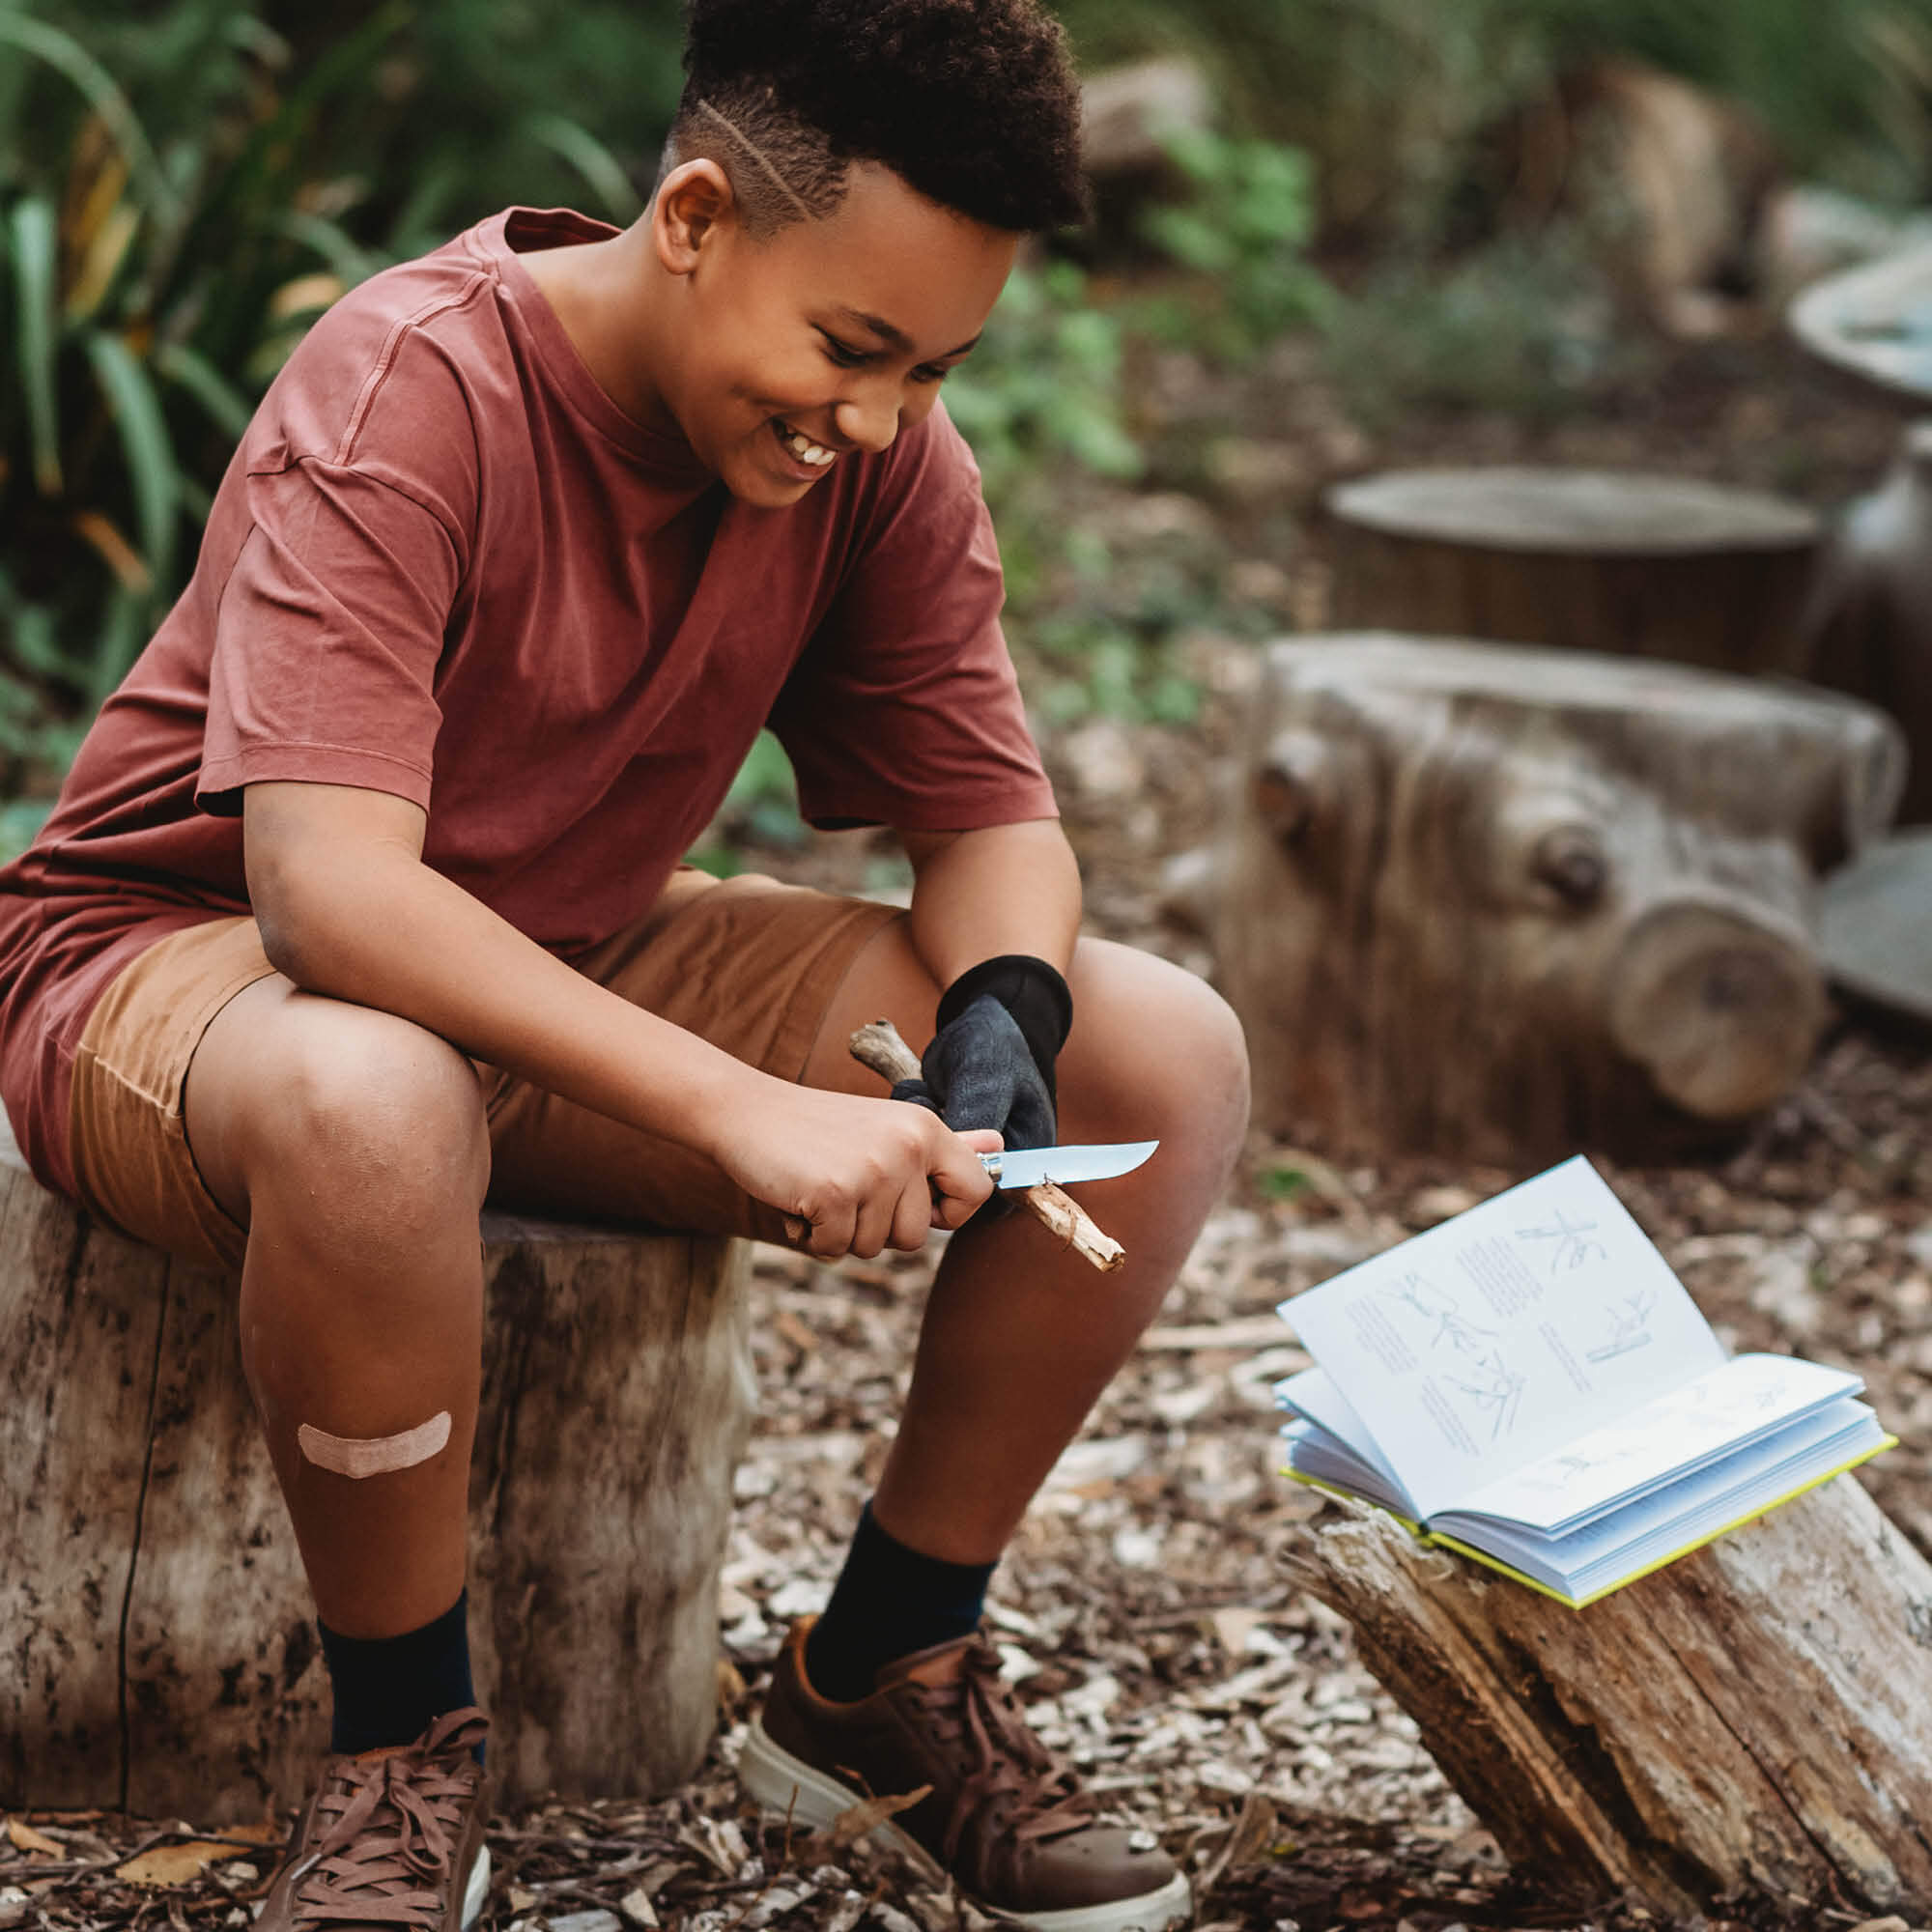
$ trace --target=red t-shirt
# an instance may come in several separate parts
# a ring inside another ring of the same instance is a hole
[[[613,232],[572,213],[513,210],[355,289],[316,324],[266,397],[217,492],[191,582],[88,735],[50,821],[28,854],[0,873],[0,1093],[34,1171],[71,1192],[67,1142],[71,1062],[93,1004],[125,965],[167,930],[247,908],[239,813],[245,784],[289,780],[378,788],[427,810],[426,862],[559,955],[579,953],[643,913],[714,813],[758,729],[769,722],[790,753],[807,818],[948,831],[1053,815],[998,623],[1001,572],[971,453],[939,409],[878,456],[845,457],[794,506],[763,510],[735,501],[679,440],[634,423],[600,389],[517,254]]]

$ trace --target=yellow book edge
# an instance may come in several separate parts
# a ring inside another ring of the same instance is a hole
[[[1569,1596],[1526,1575],[1496,1556],[1473,1547],[1453,1536],[1432,1530],[1391,1508],[1338,1486],[1285,1466],[1282,1472],[1293,1480],[1335,1497],[1372,1507],[1395,1520],[1425,1546],[1450,1549],[1565,1606],[1579,1610],[1664,1567],[1898,1444],[1898,1437],[1887,1434],[1878,1443],[1701,1535],[1609,1584],[1579,1598]]]

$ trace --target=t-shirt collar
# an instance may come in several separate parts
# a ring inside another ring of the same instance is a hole
[[[537,249],[606,240],[620,232],[611,225],[567,209],[547,210],[514,207],[483,222],[476,231],[483,247],[498,265],[500,278],[548,373],[563,396],[598,432],[632,454],[659,484],[696,489],[717,480],[682,436],[643,425],[620,409],[596,381],[563,325],[520,257]]]

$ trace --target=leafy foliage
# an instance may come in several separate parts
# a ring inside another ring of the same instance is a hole
[[[397,257],[418,253],[478,218],[511,204],[568,205],[621,224],[639,212],[681,85],[682,18],[677,0],[579,0],[561,9],[527,0],[409,0],[397,31],[362,87],[334,101],[321,134],[317,163],[355,184],[357,232],[379,237]],[[264,14],[292,46],[297,71],[305,71],[351,29],[374,17],[395,0],[261,0]]]
[[[759,733],[704,838],[688,856],[690,862],[720,877],[731,877],[744,868],[743,851],[747,843],[788,850],[803,842],[809,834],[798,812],[796,782],[788,758],[777,738],[768,731]]]
[[[1445,268],[1413,260],[1391,260],[1370,275],[1324,339],[1325,362],[1355,418],[1374,428],[1384,428],[1416,408],[1500,410],[1530,420],[1550,419],[1581,407],[1603,386],[1639,372],[1653,345],[1620,324],[1618,307],[1597,263],[1575,231],[1566,228],[1528,241],[1507,237]]]
[[[15,379],[0,390],[1,613],[12,680],[0,688],[0,753],[60,763],[94,709],[121,676],[181,585],[198,524],[256,395],[313,315],[371,264],[298,170],[303,130],[335,90],[354,83],[396,27],[381,15],[315,70],[286,87],[287,52],[250,11],[228,0],[194,0],[153,25],[113,35],[117,72],[64,25],[0,7],[0,41],[21,53],[0,110],[0,240],[7,288],[0,354]]]
[[[1192,192],[1149,211],[1147,238],[1175,270],[1147,285],[1102,292],[1075,264],[1056,260],[1015,273],[971,359],[948,380],[948,406],[979,459],[1008,574],[1008,629],[1034,663],[1030,688],[1046,713],[1062,724],[1091,713],[1179,724],[1193,716],[1199,693],[1177,666],[1174,642],[1190,624],[1242,628],[1222,588],[1225,559],[1217,539],[1195,525],[1153,531],[1081,517],[1069,503],[1071,478],[1135,483],[1150,470],[1144,431],[1131,407],[1132,372],[1162,345],[1179,343],[1213,359],[1242,364],[1284,330],[1328,313],[1335,298],[1306,255],[1315,218],[1307,157],[1269,141],[1202,133],[1177,137],[1171,151]]]
[[[1169,137],[1168,152],[1194,191],[1188,201],[1155,203],[1143,217],[1146,235],[1168,258],[1198,276],[1187,298],[1151,308],[1148,320],[1157,330],[1227,361],[1246,361],[1287,329],[1326,317],[1333,309],[1333,291],[1307,259],[1316,225],[1313,165],[1307,153],[1265,139],[1236,139],[1208,130],[1187,130]]]
[[[1044,462],[1063,457],[1099,475],[1129,481],[1140,472],[1144,458],[1122,413],[1119,387],[1123,344],[1121,319],[1089,302],[1087,276],[1070,262],[1051,262],[1040,268],[1015,270],[970,360],[949,379],[946,393],[949,411],[976,452],[990,502],[1007,501]]]
[[[1243,126],[1312,153],[1321,170],[1324,223],[1332,232],[1413,248],[1442,232],[1470,183],[1485,177],[1484,134],[1499,118],[1547,93],[1556,75],[1601,56],[1639,57],[1744,103],[1764,123],[1794,171],[1854,191],[1907,204],[1932,196],[1932,0],[1058,0],[1082,60],[1090,65],[1179,48],[1201,60]]]
[[[601,140],[553,103],[587,99],[612,120],[634,116],[645,153],[676,89],[676,12],[590,4],[558,18],[498,0],[415,6],[397,0],[319,9],[246,0],[178,0],[159,10],[122,0],[39,6],[0,0],[0,751],[14,791],[33,771],[56,771],[182,586],[212,494],[257,399],[313,318],[351,284],[509,199],[575,199],[626,219],[641,205],[629,172]]]

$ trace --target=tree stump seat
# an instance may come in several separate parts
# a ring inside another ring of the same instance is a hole
[[[1805,674],[1809,646],[1801,617],[1824,533],[1822,520],[1809,508],[1765,493],[1675,476],[1503,465],[1460,469],[1393,471],[1338,485],[1326,497],[1336,553],[1334,628],[1399,630],[1667,659],[1727,671]]]
[[[0,1151],[0,1806],[105,1807],[214,1821],[252,1817],[299,1799],[327,1739],[327,1681],[298,1551],[242,1373],[233,1276],[189,1265],[109,1231],[32,1179],[9,1141]],[[714,1730],[718,1676],[717,1588],[738,1460],[753,1405],[743,1285],[748,1243],[708,1237],[551,1223],[489,1212],[482,1220],[486,1312],[481,1408],[470,1483],[470,1620],[477,1692],[494,1717],[491,1761],[497,1798],[660,1792],[690,1776]]]
[[[1350,1622],[1364,1662],[1418,1725],[1424,1746],[1521,1873],[1581,1903],[1632,1893],[1664,1917],[1709,1913],[1741,1896],[1793,1908],[1903,1914],[1921,1923],[1932,1901],[1932,1709],[1927,1696],[1932,1631],[1932,1569],[1851,1476],[1845,1474],[1579,1611],[1419,1543],[1390,1518],[1363,1507],[1326,1518],[1290,1562],[1296,1580]]]

